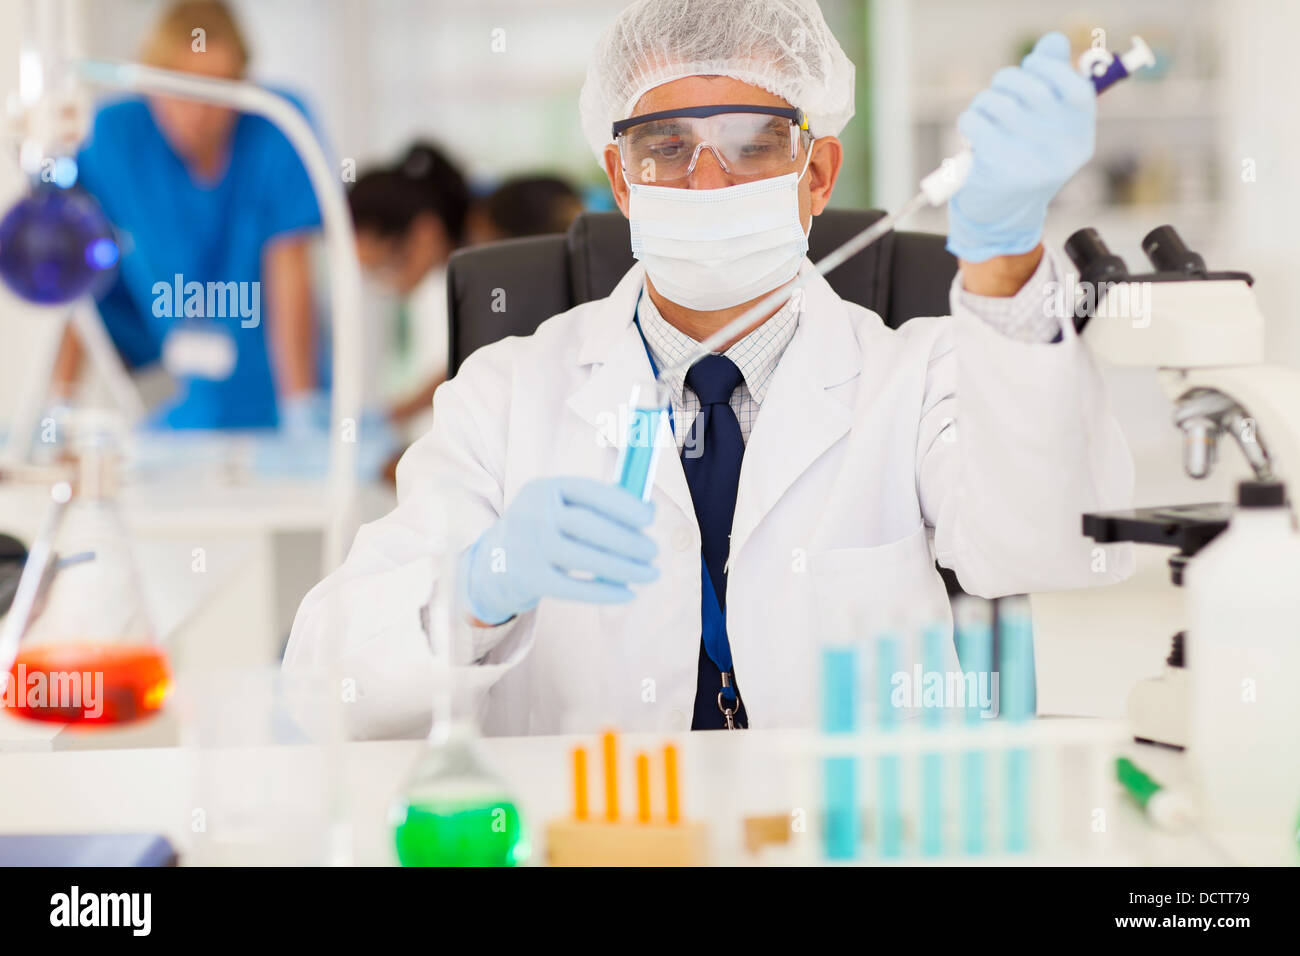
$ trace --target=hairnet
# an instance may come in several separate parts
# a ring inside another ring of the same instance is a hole
[[[638,0],[625,8],[597,44],[579,100],[583,132],[599,161],[611,137],[611,123],[629,117],[636,102],[651,88],[686,76],[723,75],[763,88],[805,111],[813,136],[838,135],[853,114],[854,68],[826,24],[815,0]]]

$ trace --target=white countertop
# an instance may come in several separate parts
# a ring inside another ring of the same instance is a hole
[[[5,787],[0,788],[0,818],[6,833],[140,831],[165,832],[183,853],[196,847],[195,822],[202,814],[220,815],[200,781],[217,767],[210,752],[179,747],[4,755]],[[816,837],[805,834],[790,847],[772,848],[755,857],[742,850],[741,817],[751,814],[787,815],[799,799],[801,770],[791,767],[789,755],[801,739],[796,733],[759,731],[741,734],[697,733],[675,738],[681,754],[684,818],[708,823],[712,862],[762,864],[817,862]],[[600,806],[598,741],[593,737],[490,738],[480,743],[487,762],[512,789],[533,845],[532,863],[542,862],[545,822],[571,812],[570,752],[577,743],[588,746],[593,814]],[[352,822],[353,863],[383,865],[395,862],[388,812],[424,742],[349,743],[342,749],[347,815]],[[1198,835],[1173,835],[1154,829],[1114,785],[1105,849],[1083,860],[1042,855],[943,858],[947,863],[1075,863],[1212,865],[1229,861]],[[271,747],[222,754],[222,781],[242,794],[260,787],[284,800],[277,786],[301,787],[310,793],[318,750],[305,747]],[[620,737],[620,781],[625,819],[630,813],[633,753],[640,748],[650,753],[653,768],[665,738],[647,735]],[[1180,774],[1181,756],[1134,745],[1132,756],[1154,775],[1167,780]],[[274,850],[233,856],[234,862],[292,862]],[[262,824],[273,829],[278,824],[272,814]],[[653,799],[657,814],[661,805],[657,791]]]

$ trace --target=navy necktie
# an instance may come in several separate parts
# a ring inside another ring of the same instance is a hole
[[[740,425],[729,403],[732,393],[744,381],[739,368],[725,356],[714,354],[700,360],[688,370],[685,381],[699,399],[701,407],[683,451],[683,466],[701,533],[703,563],[711,580],[719,609],[725,609],[726,567],[744,446]],[[726,724],[718,704],[718,694],[722,686],[722,673],[707,653],[702,638],[700,649],[697,688],[692,729],[722,729]],[[735,719],[740,726],[748,726],[742,701]]]

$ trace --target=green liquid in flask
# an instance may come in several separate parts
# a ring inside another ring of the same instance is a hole
[[[413,801],[406,805],[395,824],[395,842],[399,861],[406,867],[448,866],[481,867],[514,866],[522,864],[528,855],[518,812],[513,804],[505,801],[487,804],[446,800],[434,802]]]

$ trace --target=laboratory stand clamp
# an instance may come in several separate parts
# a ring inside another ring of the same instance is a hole
[[[1300,588],[1300,541],[1286,488],[1300,479],[1300,371],[1264,363],[1264,321],[1256,303],[1250,274],[1213,270],[1166,224],[1148,234],[1141,245],[1155,271],[1134,275],[1091,228],[1071,235],[1065,248],[1082,277],[1073,321],[1097,356],[1116,365],[1153,368],[1173,407],[1172,422],[1183,436],[1183,468],[1189,477],[1202,480],[1216,468],[1223,444],[1237,448],[1254,479],[1240,483],[1236,503],[1189,504],[1082,515],[1082,532],[1100,543],[1132,542],[1172,547],[1171,580],[1185,591],[1187,630],[1175,636],[1164,675],[1139,683],[1129,698],[1130,721],[1136,739],[1187,749],[1208,821],[1237,829],[1268,819],[1269,834],[1288,835],[1287,859],[1294,857],[1300,798],[1300,705],[1290,684],[1300,666]]]

